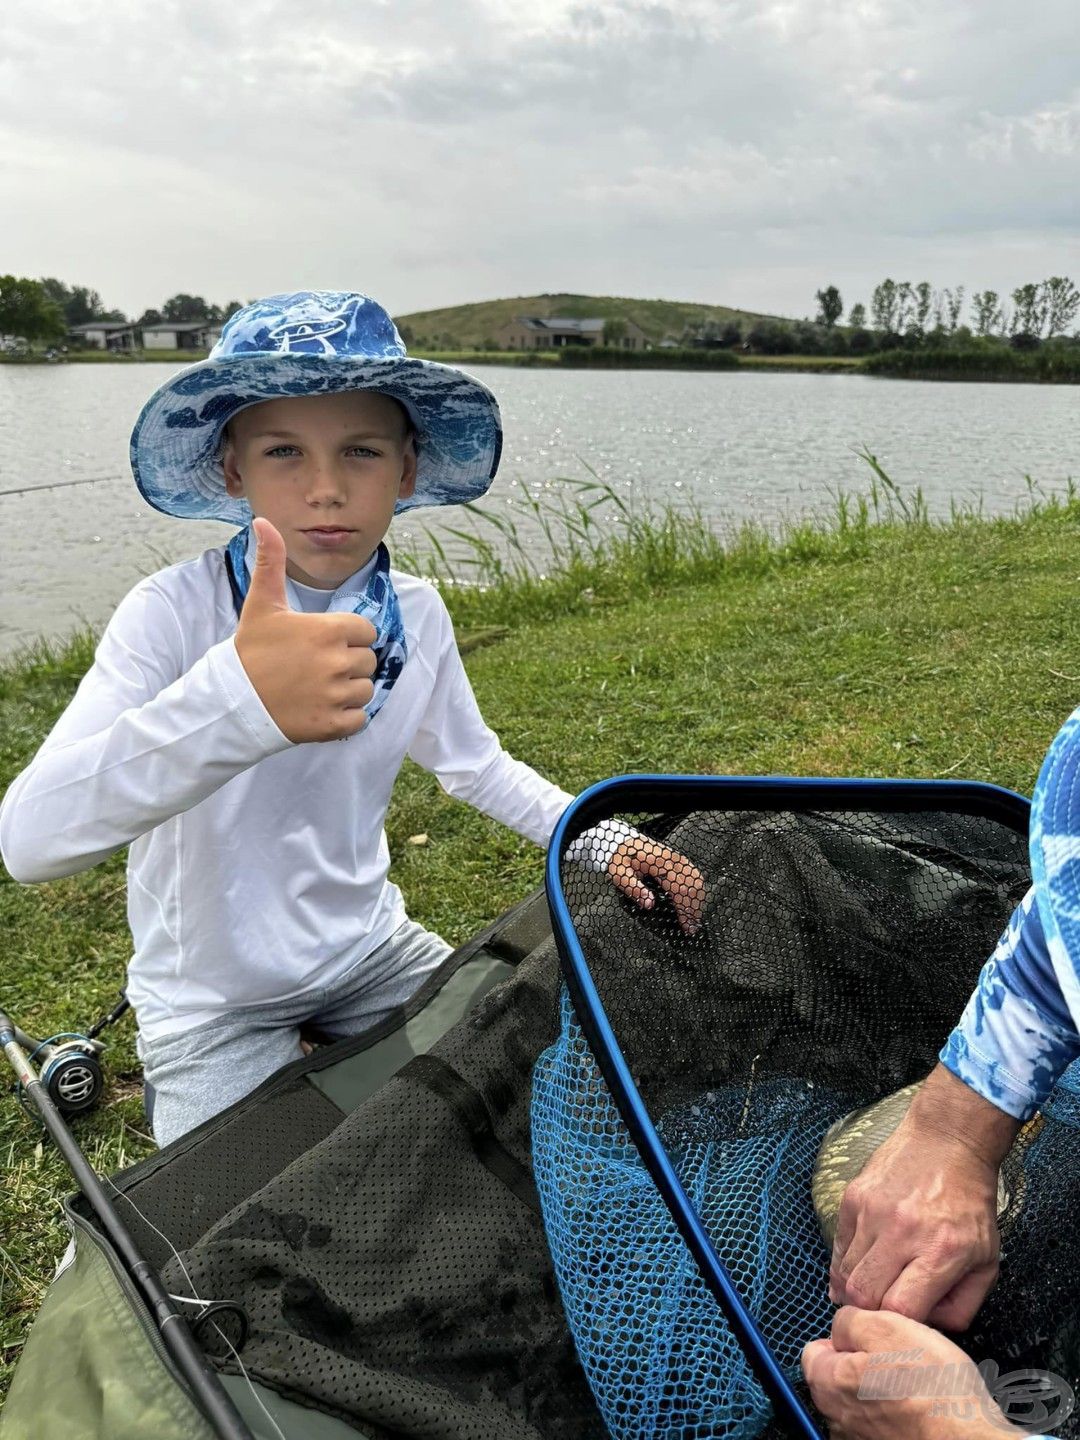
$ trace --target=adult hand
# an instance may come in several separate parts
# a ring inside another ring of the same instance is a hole
[[[642,909],[653,909],[656,897],[644,880],[651,879],[657,882],[672,902],[681,929],[688,934],[695,934],[700,926],[705,898],[705,883],[702,874],[688,858],[664,845],[641,836],[633,836],[623,841],[617,848],[607,866],[607,872],[615,885]]]
[[[998,1274],[999,1237],[997,1223],[998,1170],[1019,1128],[1019,1122],[993,1106],[939,1065],[921,1088],[894,1134],[881,1145],[845,1192],[840,1208],[830,1276],[830,1299],[869,1310],[883,1309],[954,1330],[964,1330],[971,1322]]]
[[[812,1342],[803,1350],[802,1367],[815,1405],[829,1421],[830,1440],[999,1440],[1028,1433],[1011,1425],[991,1396],[977,1368],[967,1355],[938,1332],[899,1315],[845,1308],[835,1314],[831,1338]]]
[[[366,718],[362,707],[374,696],[372,678],[377,664],[372,647],[377,631],[365,617],[349,613],[305,614],[290,610],[285,592],[286,548],[280,533],[269,521],[260,518],[253,521],[259,548],[236,634],[236,649],[246,673],[275,724],[293,742],[340,740],[362,729]]]

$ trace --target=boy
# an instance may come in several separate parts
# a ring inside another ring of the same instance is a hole
[[[450,951],[445,942],[408,920],[397,888],[387,881],[389,858],[383,824],[394,780],[406,755],[436,773],[444,788],[543,845],[570,797],[506,753],[481,718],[456,650],[450,618],[433,586],[391,570],[383,539],[395,510],[475,499],[486,491],[498,465],[501,437],[498,403],[482,384],[449,367],[408,359],[389,315],[364,295],[304,291],[257,302],[232,316],[209,359],[172,377],[147,401],[131,438],[132,469],[144,499],[169,515],[224,519],[246,527],[228,544],[144,580],[120,603],[74,700],[0,807],[0,852],[16,880],[48,880],[89,867],[129,843],[128,910],[135,947],[128,978],[156,1140],[167,1143],[232,1103],[301,1053],[299,1027],[309,1020],[334,1037],[366,1029],[413,994]],[[647,878],[669,891],[684,926],[696,925],[702,878],[682,857],[623,828],[585,842],[582,856],[644,907],[654,903]]]

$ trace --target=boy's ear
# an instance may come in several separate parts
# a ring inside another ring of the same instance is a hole
[[[222,454],[222,467],[224,474],[226,491],[231,497],[238,498],[243,496],[243,482],[236,461],[235,449],[231,439],[225,438]]]
[[[402,477],[399,489],[399,499],[411,498],[415,490],[417,470],[417,455],[413,436],[408,436],[403,452],[403,466]]]

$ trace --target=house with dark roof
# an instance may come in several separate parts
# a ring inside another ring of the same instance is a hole
[[[141,348],[141,337],[137,327],[128,322],[92,321],[87,323],[69,328],[68,337],[73,343],[89,348],[118,351],[132,351]]]
[[[596,346],[612,343],[620,348],[636,350],[647,348],[645,332],[632,321],[607,322],[602,318],[517,316],[499,329],[496,339],[503,349],[548,349],[572,346]],[[609,325],[613,334],[610,340],[606,338],[606,330]]]

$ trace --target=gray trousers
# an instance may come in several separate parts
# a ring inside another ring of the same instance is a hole
[[[231,1013],[179,1033],[136,1042],[144,1070],[147,1112],[157,1144],[164,1146],[245,1096],[284,1065],[301,1058],[300,1027],[306,1024],[335,1039],[358,1034],[374,1026],[411,997],[450,953],[451,947],[438,936],[407,920],[388,940],[346,972],[333,986],[311,990],[286,1001],[234,1009]]]

